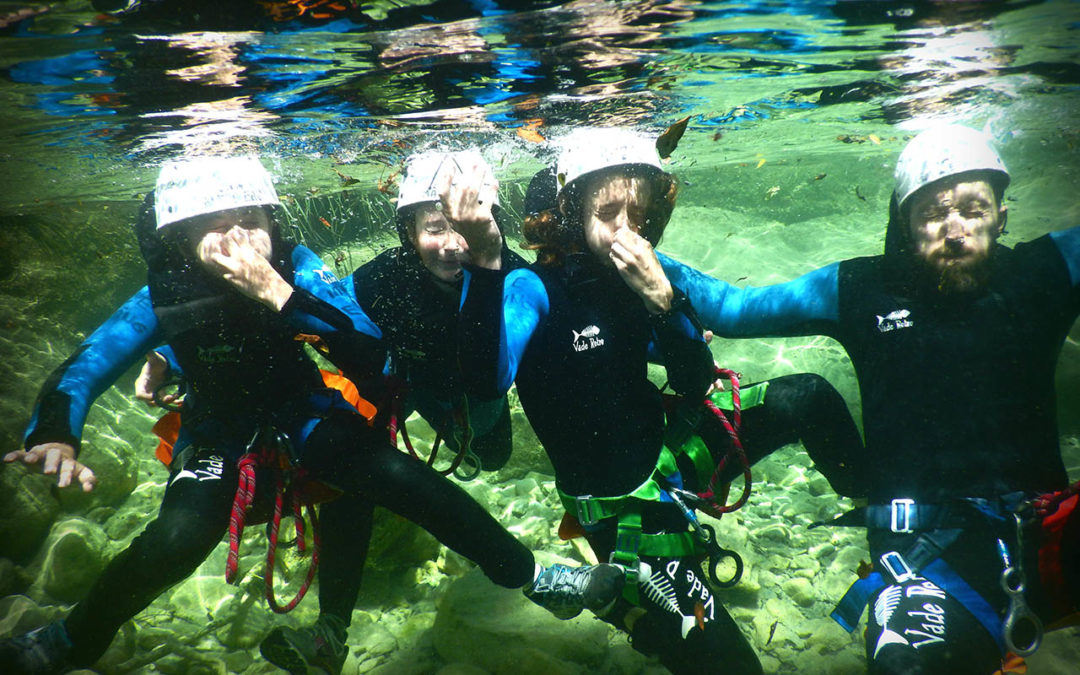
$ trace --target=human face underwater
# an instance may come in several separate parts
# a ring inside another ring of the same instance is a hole
[[[227,247],[230,236],[234,241],[243,241],[250,245],[256,254],[266,259],[270,258],[272,251],[272,244],[270,236],[270,220],[265,208],[258,206],[252,206],[220,211],[192,218],[192,222],[188,225],[191,239],[195,244],[195,252],[199,260],[205,264],[213,253]]]
[[[629,176],[619,173],[609,173],[592,180],[586,193],[583,214],[584,234],[587,248],[606,265],[613,266],[610,256],[612,244],[618,232],[628,229],[640,235],[644,228],[648,206],[652,191],[650,182],[639,176]]]
[[[456,281],[462,275],[462,264],[469,261],[469,248],[464,237],[454,229],[440,210],[434,204],[425,204],[418,209],[415,215],[411,240],[423,264],[437,279],[449,283]]]
[[[936,281],[938,290],[947,294],[971,292],[980,289],[984,281],[992,247],[1004,228],[1006,207],[998,204],[991,184],[986,180],[961,175],[945,179],[912,196],[909,225],[914,254],[927,273]]]

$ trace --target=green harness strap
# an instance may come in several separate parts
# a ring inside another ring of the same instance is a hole
[[[633,604],[639,604],[636,564],[640,555],[667,558],[686,557],[704,552],[703,546],[690,529],[681,533],[648,534],[642,532],[641,509],[643,502],[660,502],[664,491],[659,480],[679,473],[676,459],[678,455],[685,455],[692,461],[700,484],[707,484],[715,468],[711,454],[700,437],[695,435],[676,452],[663,445],[654,470],[646,481],[629,494],[611,497],[573,496],[559,490],[559,496],[564,508],[586,526],[611,517],[617,517],[616,539],[610,562],[623,565],[627,571],[628,581],[623,590],[624,597]],[[740,389],[741,406],[743,410],[763,404],[768,381]],[[730,411],[734,409],[731,391],[713,393],[710,398],[720,409]]]

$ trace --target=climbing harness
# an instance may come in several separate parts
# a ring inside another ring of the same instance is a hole
[[[703,554],[709,559],[707,570],[710,581],[719,588],[730,588],[740,581],[745,566],[738,552],[720,546],[714,527],[700,522],[694,510],[699,508],[715,518],[741,508],[749,498],[751,482],[749,463],[738,436],[741,423],[742,400],[739,384],[740,375],[732,371],[718,368],[716,374],[731,380],[730,405],[733,415],[730,421],[718,405],[721,393],[713,394],[705,405],[721,422],[732,441],[732,447],[715,466],[709,451],[700,438],[692,437],[677,449],[663,446],[654,471],[644,483],[629,494],[612,497],[577,496],[559,492],[564,508],[581,526],[587,527],[609,517],[617,518],[616,544],[609,560],[627,567],[628,582],[624,588],[624,595],[632,602],[637,602],[637,584],[639,555],[674,558]],[[672,502],[689,522],[690,530],[677,533],[650,534],[641,532],[641,507],[644,502]],[[745,482],[742,495],[735,503],[726,504],[727,490],[718,486],[721,475],[733,455],[742,465]],[[709,476],[707,489],[698,493],[684,488],[675,457],[684,454],[692,463],[702,483]],[[753,404],[760,404],[764,396],[764,387],[751,387]],[[719,572],[727,563],[734,567],[732,573],[724,579]],[[564,529],[564,538],[571,538],[580,533],[571,526]]]
[[[744,506],[750,496],[752,485],[752,475],[748,459],[739,436],[742,408],[739,379],[742,375],[732,370],[716,367],[716,375],[730,381],[732,409],[731,421],[711,397],[705,399],[704,405],[722,424],[732,443],[731,449],[720,459],[709,480],[707,489],[694,495],[691,501],[693,507],[701,510],[718,519],[724,514],[738,510]],[[730,483],[718,487],[721,476],[729,461],[733,456],[740,464],[744,481],[741,495],[733,504],[726,503]]]
[[[708,574],[710,581],[721,588],[728,588],[737,584],[741,579],[744,567],[743,560],[737,552],[719,545],[714,528],[709,525],[702,525],[693,510],[697,508],[718,519],[724,514],[739,510],[747,501],[751,493],[752,477],[748,459],[739,436],[741,425],[742,403],[740,392],[740,374],[728,369],[715,367],[715,375],[729,380],[732,415],[731,421],[710,396],[704,400],[705,408],[721,422],[731,441],[731,448],[718,462],[709,479],[707,489],[696,493],[674,486],[669,486],[667,493],[686,518],[709,557]],[[729,461],[733,456],[741,464],[744,481],[741,496],[733,503],[727,503],[730,482],[718,487],[719,481]],[[726,579],[721,579],[718,571],[727,559],[735,566],[732,574]]]
[[[410,456],[423,462],[441,475],[452,475],[465,483],[479,476],[481,469],[480,459],[471,449],[473,433],[469,419],[468,401],[464,396],[450,412],[451,422],[450,427],[461,431],[458,435],[458,449],[448,468],[435,470],[434,466],[443,438],[442,433],[437,430],[431,451],[426,460],[421,457],[414,447],[405,424],[404,401],[409,386],[399,378],[391,377],[386,381],[390,390],[391,410],[388,426],[391,443],[396,449],[399,430],[404,445]]]
[[[254,501],[256,492],[256,471],[261,468],[272,468],[276,479],[274,513],[268,524],[268,545],[265,574],[266,598],[271,609],[277,613],[286,613],[292,610],[305,596],[316,573],[319,559],[320,541],[317,514],[313,502],[304,495],[307,479],[302,468],[294,464],[291,444],[286,434],[265,426],[256,432],[238,463],[240,476],[229,520],[229,548],[225,575],[227,583],[234,583],[237,575],[239,547],[248,513]],[[306,575],[295,597],[285,605],[277,603],[273,587],[273,576],[279,540],[279,531],[287,491],[291,495],[289,516],[294,517],[297,549],[302,554],[307,552],[305,521],[301,509],[302,504],[307,506],[307,512],[311,522],[312,546],[310,564]]]

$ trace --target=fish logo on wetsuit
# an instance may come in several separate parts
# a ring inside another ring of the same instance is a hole
[[[884,316],[876,315],[877,321],[877,327],[880,332],[885,333],[899,329],[912,327],[915,325],[913,320],[909,319],[911,312],[907,309],[899,309],[891,312]]]
[[[571,329],[573,336],[572,344],[574,351],[579,352],[585,351],[589,349],[600,347],[604,345],[604,339],[599,337],[600,329],[595,325],[589,325],[580,332]]]

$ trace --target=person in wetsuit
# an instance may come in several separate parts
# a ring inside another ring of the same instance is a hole
[[[390,353],[387,372],[397,393],[400,421],[417,410],[453,452],[464,448],[473,454],[465,468],[490,471],[503,467],[512,452],[512,441],[509,405],[505,395],[489,400],[466,396],[457,363],[457,335],[458,309],[461,299],[462,265],[475,256],[498,256],[504,272],[525,266],[525,261],[506,246],[499,221],[501,214],[494,176],[479,152],[428,152],[409,158],[396,205],[398,234],[403,245],[382,252],[341,282],[380,328]],[[447,217],[486,219],[485,238],[473,251],[457,230],[461,223]],[[478,200],[478,214],[466,210]],[[440,200],[440,192],[448,195],[445,207]]]
[[[322,337],[334,362],[349,373],[377,374],[384,361],[379,332],[311,250],[282,241],[269,208],[279,202],[270,177],[255,158],[203,158],[165,164],[147,209],[153,212],[156,237],[141,238],[150,281],[103,325],[46,382],[26,433],[24,450],[6,454],[4,459],[57,473],[60,488],[74,481],[91,490],[96,477],[75,456],[89,403],[152,347],[168,342],[188,387],[172,469],[159,513],[129,547],[112,560],[89,593],[64,620],[0,643],[0,671],[56,673],[70,666],[88,666],[100,657],[121,625],[196,568],[226,532],[238,475],[237,461],[257,431],[267,430],[284,435],[305,474],[351,497],[387,507],[424,527],[449,547],[474,560],[497,585],[524,588],[531,599],[558,612],[609,603],[622,583],[622,572],[611,565],[591,568],[540,567],[527,550],[460,488],[387,444],[384,430],[371,426],[334,390],[326,389],[316,366],[295,338],[298,333]],[[314,654],[317,662],[297,663],[339,673],[347,651],[339,647]],[[356,597],[333,627],[341,641]],[[366,535],[369,525],[357,522],[345,534]],[[346,565],[330,540],[324,555]]]
[[[1007,567],[1025,570],[1028,602],[1048,625],[1080,607],[1080,521],[1059,448],[1053,371],[1063,343],[1080,310],[1080,228],[1073,227],[1009,248],[998,243],[1008,213],[1002,198],[1011,176],[984,134],[959,125],[929,129],[910,141],[898,159],[883,255],[837,262],[786,283],[760,288],[736,288],[662,256],[661,262],[673,284],[687,293],[707,327],[726,337],[828,335],[841,342],[853,362],[861,393],[867,451],[860,473],[869,505],[841,517],[835,524],[866,526],[875,572],[852,587],[833,616],[853,631],[868,600],[871,604],[866,649],[871,673],[992,673],[999,669],[1009,649],[1023,654],[1037,647],[1037,624],[1029,618],[1007,633],[1001,620],[1019,616],[1019,606],[1003,591],[999,580]],[[1031,517],[1033,495],[1056,493],[1047,518]]]
[[[409,159],[397,202],[397,229],[403,245],[383,252],[338,283],[379,328],[390,356],[384,369],[387,378],[372,378],[346,371],[366,399],[376,402],[381,414],[376,423],[382,426],[393,413],[401,424],[415,409],[428,421],[455,456],[458,451],[467,451],[462,469],[473,471],[499,469],[509,458],[512,446],[509,406],[505,396],[491,401],[467,398],[459,380],[456,351],[457,311],[460,302],[461,264],[471,253],[447,217],[493,219],[493,210],[497,205],[496,180],[478,152],[426,153]],[[346,628],[360,590],[362,562],[366,556],[372,518],[370,501],[345,496],[321,507],[321,519],[331,519],[336,543],[330,572],[324,559],[319,583],[321,615],[313,626],[296,629],[286,626],[274,627],[259,647],[266,659],[287,669],[290,663],[320,664],[319,645],[345,645],[340,618]],[[522,266],[524,261],[506,248],[497,224],[474,255],[499,255],[506,270]],[[327,635],[340,637],[328,642]]]
[[[670,500],[661,501],[661,490],[694,470],[687,457],[665,447],[665,413],[660,391],[646,377],[651,348],[658,350],[674,389],[693,401],[702,400],[712,380],[712,358],[685,305],[676,302],[652,251],[670,216],[675,190],[674,180],[662,171],[653,144],[632,134],[615,130],[592,130],[587,142],[569,140],[560,161],[559,211],[525,226],[526,241],[540,248],[537,264],[505,274],[474,263],[467,267],[460,333],[462,371],[470,390],[490,398],[505,392],[515,381],[522,406],[550,458],[562,501],[580,522],[597,557],[625,564],[629,574],[623,598],[601,617],[629,633],[636,649],[659,657],[673,672],[701,672],[702,667],[721,667],[730,673],[761,673],[758,658],[734,621],[701,580],[694,541],[683,515]],[[471,243],[470,229],[462,232]]]

